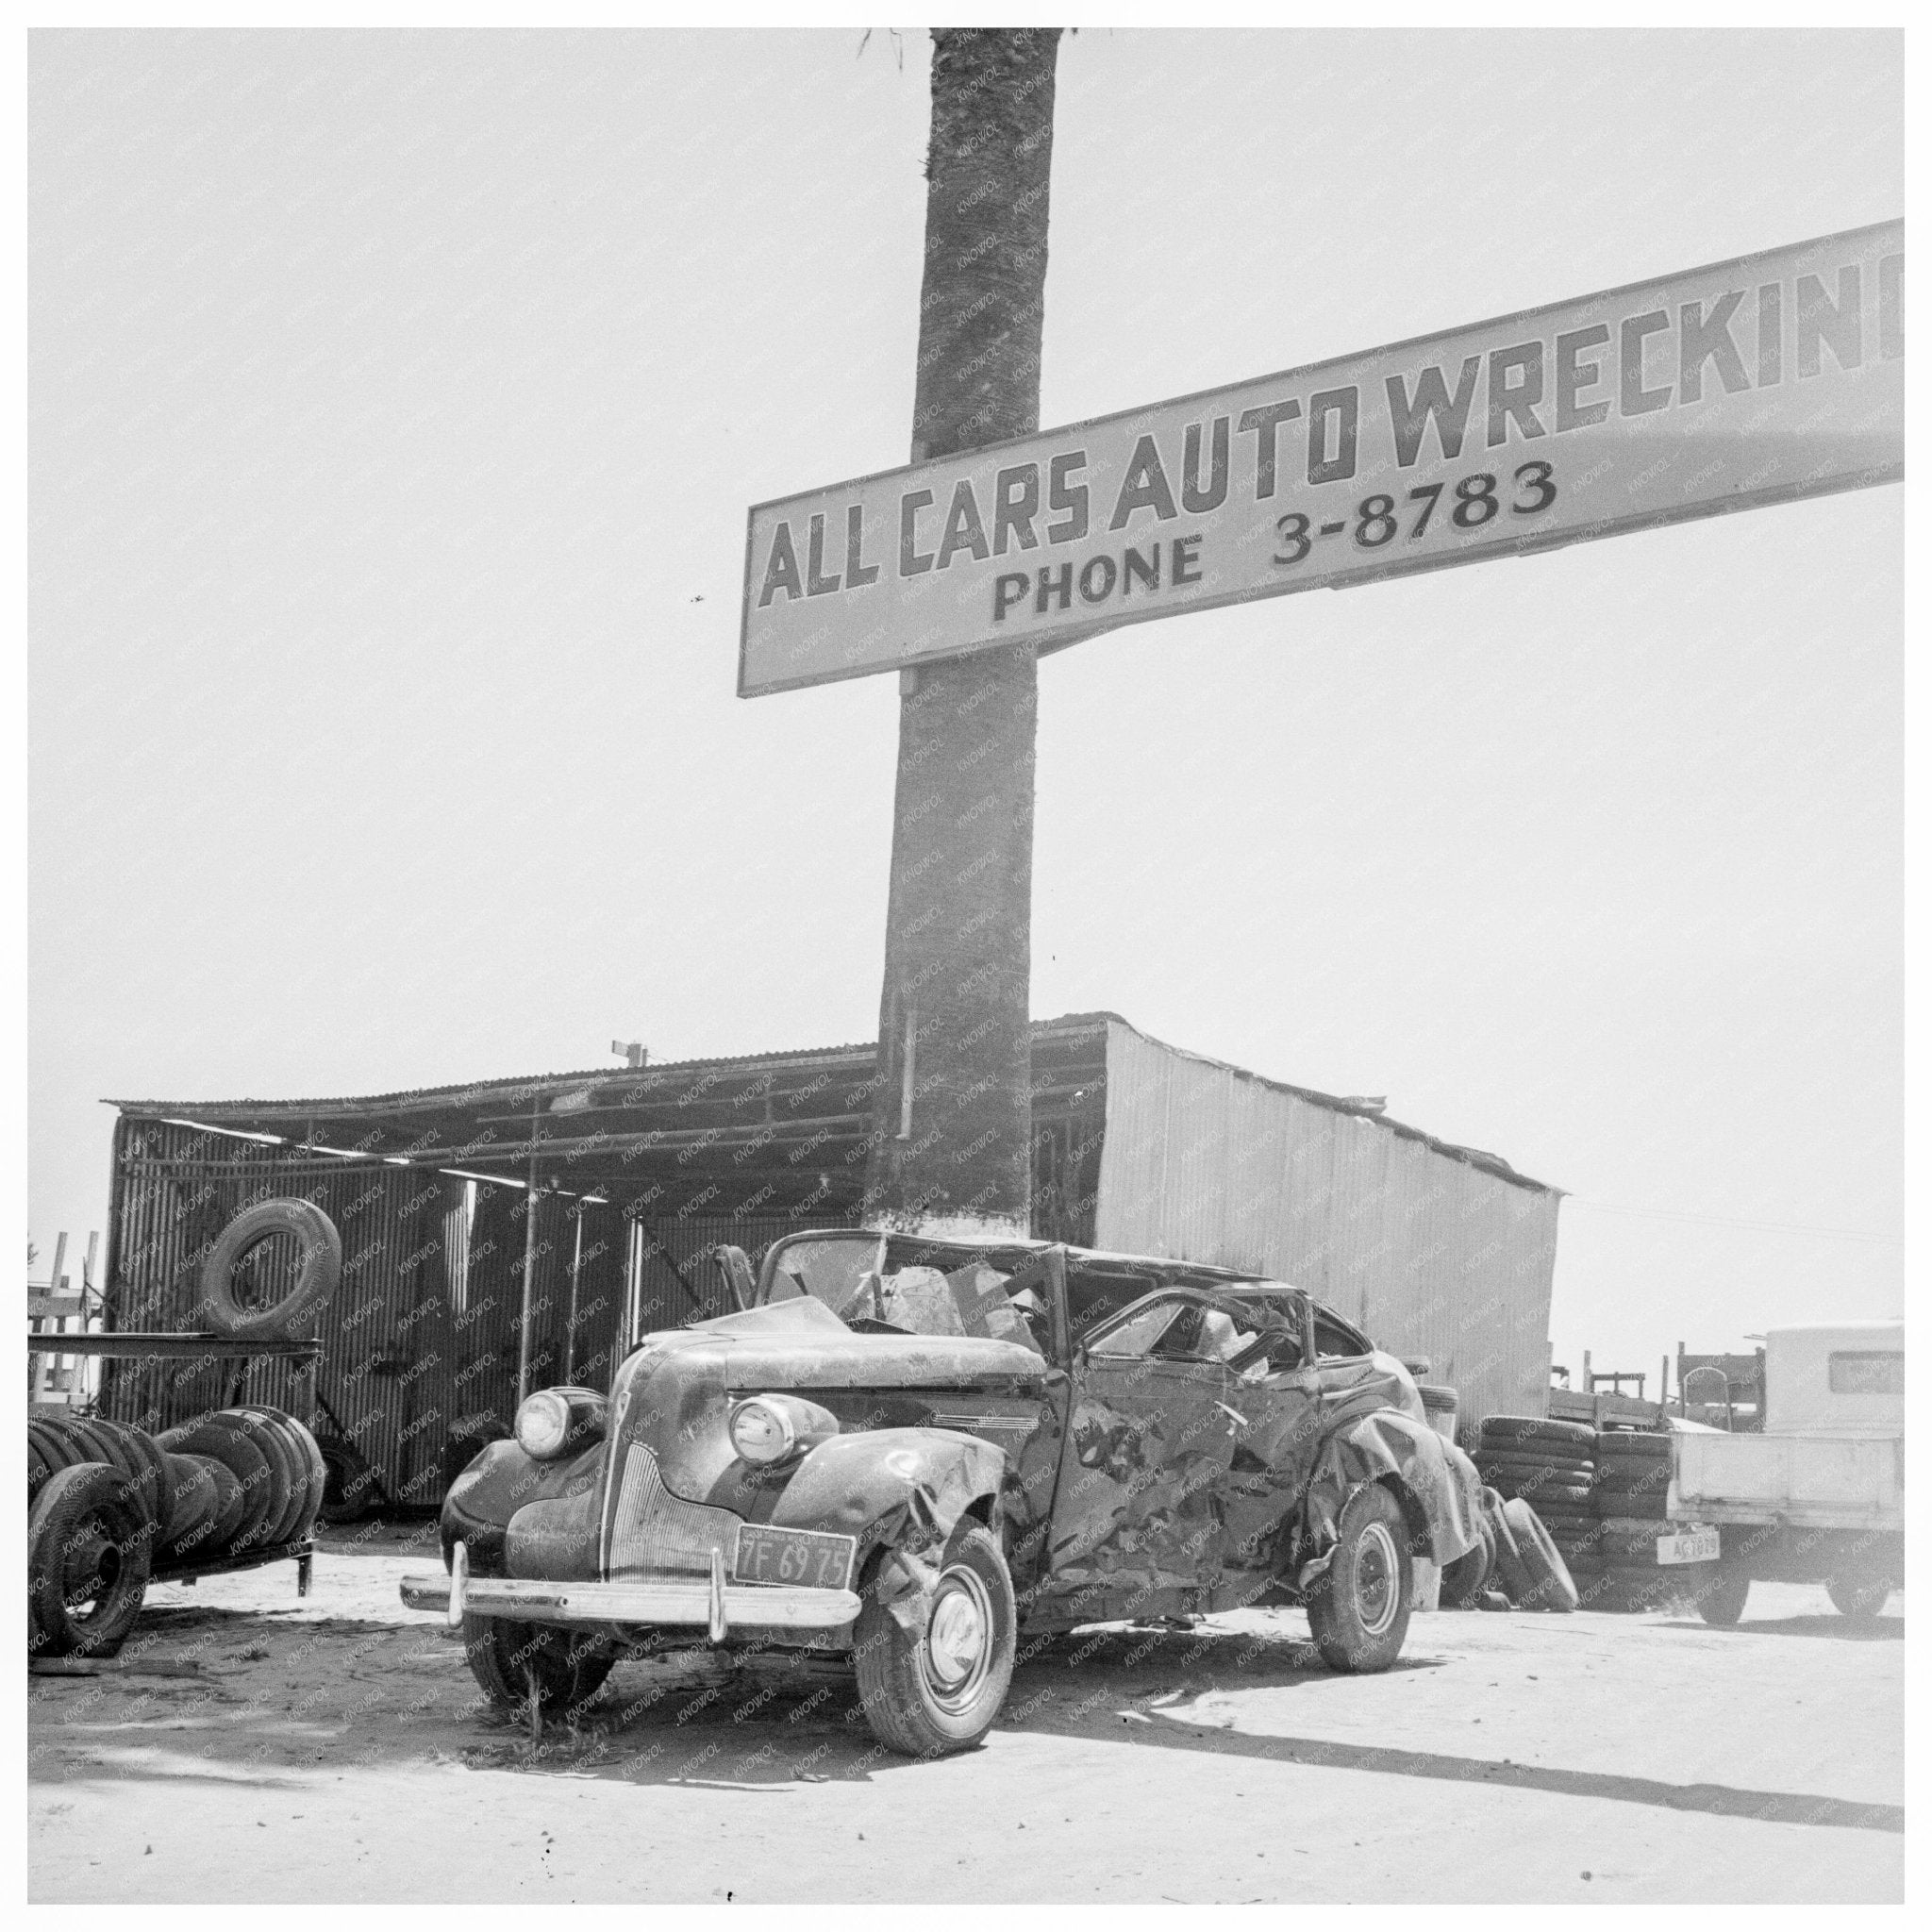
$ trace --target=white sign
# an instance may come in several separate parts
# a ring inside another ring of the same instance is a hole
[[[749,516],[739,693],[751,696],[1021,642],[1046,652],[1121,625],[1316,588],[1354,584],[1898,479],[1903,474],[1903,222],[1836,235],[756,506]]]

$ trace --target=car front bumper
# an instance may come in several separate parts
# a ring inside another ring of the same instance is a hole
[[[861,1607],[859,1597],[851,1591],[726,1583],[721,1559],[714,1561],[709,1578],[570,1581],[470,1576],[465,1544],[456,1544],[450,1575],[412,1574],[400,1581],[400,1599],[410,1608],[442,1612],[451,1632],[459,1631],[466,1613],[548,1624],[701,1628],[717,1643],[734,1627],[834,1631],[853,1624]]]

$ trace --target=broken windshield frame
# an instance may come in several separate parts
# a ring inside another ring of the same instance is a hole
[[[808,1295],[819,1301],[857,1333],[963,1334],[1013,1340],[1054,1360],[1058,1319],[1051,1271],[1045,1265],[1046,1251],[1020,1245],[983,1248],[863,1230],[832,1231],[786,1236],[766,1256],[759,1302],[769,1303]],[[956,1314],[947,1320],[918,1318],[917,1307],[890,1296],[889,1286],[904,1271],[931,1270],[944,1276],[980,1263],[1003,1282],[992,1308],[972,1306],[973,1296],[952,1295]],[[1027,1341],[1021,1341],[998,1311],[1015,1306],[1014,1297],[1030,1289],[1030,1303],[1020,1303]],[[913,1316],[912,1325],[891,1316]]]

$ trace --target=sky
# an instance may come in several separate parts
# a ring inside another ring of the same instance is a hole
[[[608,1064],[611,1039],[643,1039],[657,1060],[870,1040],[879,999],[898,693],[890,675],[743,701],[733,695],[747,506],[908,459],[924,214],[926,37],[834,31],[686,33],[37,33],[30,46],[30,1239],[104,1226],[112,1097],[182,1100],[359,1093]],[[1032,1010],[1114,1009],[1154,1036],[1301,1086],[1389,1098],[1389,1112],[1564,1189],[1551,1333],[1557,1362],[1656,1371],[1667,1351],[1736,1349],[1773,1322],[1901,1313],[1901,490],[1891,486],[1396,581],[1144,624],[1050,658],[1041,674]],[[1078,32],[1059,52],[1041,422],[1108,412],[1903,213],[1901,40],[1891,33]]]

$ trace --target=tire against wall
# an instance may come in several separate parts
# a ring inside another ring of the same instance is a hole
[[[209,1330],[230,1339],[301,1341],[340,1283],[342,1257],[341,1237],[331,1219],[312,1203],[299,1199],[276,1199],[258,1203],[237,1215],[221,1233],[202,1267],[198,1308]],[[294,1286],[286,1297],[262,1308],[244,1308],[234,1294],[234,1269],[258,1246],[282,1234],[294,1237],[301,1248],[301,1259]]]

